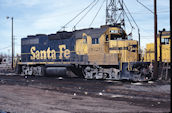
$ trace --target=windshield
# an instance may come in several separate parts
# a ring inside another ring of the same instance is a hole
[[[111,34],[111,40],[122,40],[122,39],[121,35]]]

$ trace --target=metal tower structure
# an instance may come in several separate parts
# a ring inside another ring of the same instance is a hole
[[[124,5],[123,2],[124,4],[123,0],[106,0],[106,25],[110,24],[113,25],[117,24],[121,24],[121,26],[125,27],[124,12],[125,14],[124,10],[124,6],[123,8]]]

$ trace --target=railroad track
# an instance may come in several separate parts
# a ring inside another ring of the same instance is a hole
[[[136,83],[127,82],[115,81],[93,80],[88,80],[77,78],[63,78],[65,79],[54,77],[43,77],[23,76],[2,76],[1,74],[0,79],[0,84],[3,85],[3,84],[10,85],[19,85],[32,87],[41,89],[45,90],[54,91],[65,93],[83,95],[98,97],[103,97],[111,99],[121,98],[136,99],[143,99],[149,101],[162,101],[162,102],[166,101],[170,101],[170,95],[169,91],[165,92],[156,91],[159,87],[163,86],[168,88],[169,86],[165,84],[161,84],[155,83],[151,84],[144,82],[138,84]],[[152,91],[150,90],[154,90],[154,92]]]

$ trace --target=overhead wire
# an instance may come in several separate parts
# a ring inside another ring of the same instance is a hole
[[[84,16],[81,17],[79,21],[75,24],[73,28],[75,29],[76,27],[85,17],[94,7],[99,1],[100,0],[98,0],[94,3],[96,4],[92,4],[94,5],[86,12]]]
[[[136,14],[134,15],[138,14],[142,15],[143,14],[147,14],[148,15],[152,13],[142,12],[129,12],[132,14]],[[157,11],[157,13],[164,14],[166,14],[170,12],[168,11]],[[127,13],[128,13],[128,12],[127,11]]]
[[[153,14],[155,13],[146,6],[138,0],[135,0],[148,10]]]
[[[86,10],[95,2],[97,1],[95,0],[92,2],[85,8],[80,12],[73,18],[62,27],[59,31],[60,31],[70,23],[73,21],[79,16]]]
[[[134,27],[131,22],[125,10],[124,9],[124,13],[125,13],[130,25],[132,28],[133,30],[134,28]]]
[[[140,39],[140,29],[135,20],[131,14],[128,8],[125,3],[126,2],[123,2],[124,6],[128,12],[129,14],[129,15],[136,26],[138,30],[138,34],[139,38],[138,36],[139,42],[139,48],[141,46]]]
[[[102,4],[96,14],[89,26],[89,28],[90,28],[97,16],[102,8],[104,3],[106,0],[104,0]]]
[[[11,48],[11,46],[8,46],[0,49],[1,51],[5,49]]]
[[[126,5],[124,1],[123,3],[129,14],[131,18],[135,24],[138,29],[139,29],[139,28],[135,20],[131,14],[127,6]]]

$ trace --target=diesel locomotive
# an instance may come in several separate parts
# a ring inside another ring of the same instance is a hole
[[[28,75],[44,76],[45,75],[70,76],[76,76],[83,77],[87,79],[107,79],[120,80],[124,79],[131,80],[135,80],[135,81],[148,79],[151,75],[150,67],[148,62],[140,62],[139,57],[140,56],[138,52],[139,50],[138,41],[129,39],[129,37],[120,25],[105,25],[98,28],[92,28],[77,30],[71,32],[63,31],[58,32],[54,34],[45,35],[43,34],[31,35],[26,37],[21,40],[21,62],[18,63],[17,68],[17,72],[21,74]]]
[[[157,60],[160,62],[165,62],[169,63],[171,62],[170,59],[170,47],[171,43],[170,36],[170,31],[162,31],[162,32],[158,34],[157,41]],[[144,57],[144,61],[147,62],[152,62],[154,59],[155,58],[154,53],[154,43],[150,43],[146,45],[146,47]]]

